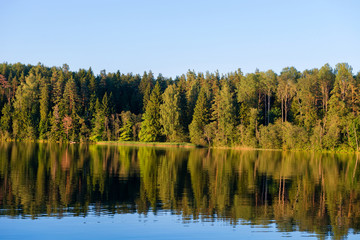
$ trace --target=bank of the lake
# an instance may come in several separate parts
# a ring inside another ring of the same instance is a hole
[[[204,148],[204,146],[202,146],[190,143],[184,142],[177,143],[175,142],[149,142],[129,141],[98,141],[100,142],[96,142],[96,144],[101,145],[115,145],[134,146],[140,146],[159,147],[188,148]]]
[[[331,149],[333,150],[325,149],[288,149],[284,148],[276,149],[256,148],[247,146],[210,146],[198,145],[186,142],[151,142],[129,141],[100,141],[94,143],[100,145],[112,145],[135,146],[146,146],[150,147],[171,148],[206,148],[219,149],[238,150],[245,151],[243,150],[252,151],[294,151],[309,152],[332,153],[360,153],[352,149]]]

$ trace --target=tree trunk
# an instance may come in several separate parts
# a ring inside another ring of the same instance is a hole
[[[264,115],[265,125],[267,125],[267,104],[266,106],[267,102],[267,97],[265,93],[264,100]]]
[[[269,125],[269,120],[270,106],[271,102],[269,101],[271,101],[270,94],[268,96],[268,108],[267,115],[268,113],[267,118],[268,123]]]
[[[353,124],[354,126],[354,131],[356,142],[356,150],[358,153],[359,149],[358,142],[356,128],[355,127],[355,123]]]
[[[286,99],[284,104],[285,106],[284,113],[285,117],[284,121],[287,122],[287,101]]]
[[[283,98],[281,101],[281,112],[282,120],[282,124],[284,122],[283,113]]]

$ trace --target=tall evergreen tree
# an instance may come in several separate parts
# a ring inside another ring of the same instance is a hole
[[[180,106],[180,100],[179,93],[176,88],[175,84],[168,86],[165,91],[162,97],[163,102],[160,107],[160,122],[162,126],[163,132],[167,139],[167,140],[171,142],[184,141],[184,131],[180,122],[181,111]]]
[[[142,77],[139,85],[139,89],[143,99],[143,110],[146,110],[146,107],[148,102],[150,98],[151,92],[154,86],[154,77],[152,72],[151,71],[148,73],[145,71]]]
[[[11,103],[6,103],[2,109],[1,113],[2,113],[1,119],[0,122],[0,127],[2,138],[3,140],[11,139],[11,117],[12,119],[11,112]]]
[[[160,112],[161,96],[159,83],[156,83],[155,87],[151,93],[150,98],[146,107],[145,113],[143,115],[143,120],[140,131],[139,136],[140,141],[145,142],[151,142],[160,141],[161,139],[161,133]]]
[[[111,129],[110,120],[110,116],[112,113],[112,103],[111,105],[112,94],[108,97],[107,93],[105,93],[102,100],[102,111],[104,119],[104,128],[103,139],[105,139],[109,141],[111,140]]]
[[[74,80],[72,76],[67,82],[65,86],[63,95],[61,101],[61,109],[65,115],[70,115],[74,117],[75,117],[78,112],[78,110],[80,106],[80,99],[78,93],[78,89]]]
[[[58,105],[55,105],[54,107],[52,116],[50,120],[51,129],[50,132],[50,140],[53,141],[63,141],[64,139],[64,134],[63,125],[61,121],[61,118]]]
[[[197,77],[195,72],[189,70],[187,74],[187,91],[186,95],[187,99],[187,117],[186,125],[188,125],[191,123],[197,99],[200,89],[200,82],[198,77]]]
[[[120,135],[119,140],[122,141],[129,141],[133,140],[133,130],[134,122],[132,118],[132,115],[130,111],[126,111],[128,112],[123,112],[121,113],[122,127],[118,130],[120,131]]]
[[[40,94],[40,113],[39,132],[39,138],[42,139],[47,139],[47,136],[49,132],[49,118],[48,118],[50,106],[49,107],[50,103],[49,94],[50,94],[49,87],[49,83],[48,85],[45,81],[41,87]]]
[[[190,125],[189,126],[189,131],[191,142],[197,144],[201,145],[205,145],[206,144],[206,140],[204,134],[205,127],[210,121],[209,109],[209,105],[208,101],[206,97],[205,89],[201,88],[196,104],[194,111],[193,119]]]
[[[95,108],[95,112],[93,118],[93,126],[90,138],[90,140],[94,141],[98,141],[103,140],[103,136],[105,129],[105,117],[104,112],[101,105],[99,100],[97,98]]]

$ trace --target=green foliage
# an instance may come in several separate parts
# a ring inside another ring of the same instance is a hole
[[[119,141],[133,141],[134,139],[133,128],[135,124],[135,120],[133,114],[129,111],[125,112],[122,112],[121,115],[122,122],[122,126],[119,130],[120,134],[119,139]]]
[[[297,124],[301,126],[305,126],[308,131],[313,128],[318,118],[317,108],[316,104],[316,100],[318,97],[319,89],[318,70],[313,70],[311,71],[304,71],[302,78],[299,79],[297,83],[297,93],[296,95],[297,101],[294,101],[294,104],[297,108],[298,115],[296,116]]]
[[[14,140],[25,141],[38,139],[56,141],[108,141],[112,140],[131,141],[190,141],[196,144],[214,146],[239,146],[273,148],[286,148],[342,150],[358,151],[359,147],[358,134],[358,116],[360,116],[360,73],[354,76],[351,66],[346,63],[339,63],[333,70],[328,63],[319,69],[306,70],[301,73],[293,67],[284,68],[279,76],[271,70],[262,72],[258,70],[244,75],[239,68],[234,72],[224,75],[217,73],[197,73],[190,70],[174,80],[159,74],[155,81],[152,71],[146,72],[142,76],[129,73],[108,73],[104,70],[95,76],[91,69],[74,72],[65,64],[61,67],[48,68],[41,64],[35,66],[3,63],[0,68],[0,107],[2,111],[0,118],[0,133],[3,140]]]
[[[258,117],[259,113],[257,109],[253,108],[249,108],[251,109],[248,109],[247,120],[246,122],[241,124],[237,126],[237,131],[238,135],[237,137],[238,141],[237,144],[248,147],[254,147],[254,148],[258,146],[257,142],[258,140]]]
[[[6,103],[2,109],[1,113],[2,113],[1,121],[0,122],[1,138],[4,140],[10,140],[11,138],[11,105],[10,103]]]
[[[43,83],[45,84],[41,87],[40,104],[40,114],[39,133],[39,139],[46,139],[48,138],[49,130],[49,118],[48,118],[50,106],[50,101],[49,96],[50,92],[49,90],[49,86],[47,83]]]
[[[143,120],[140,131],[139,136],[140,141],[145,142],[155,142],[160,140],[161,136],[160,110],[161,99],[160,86],[158,82],[157,82],[150,96],[145,112],[143,116]]]
[[[151,92],[154,86],[154,77],[152,72],[150,71],[148,75],[146,71],[145,71],[142,78],[140,83],[139,86],[140,93],[142,94],[143,104],[143,109],[146,110],[146,107],[148,102],[150,98]]]
[[[217,124],[217,128],[215,140],[216,144],[223,145],[232,145],[234,141],[233,137],[233,133],[235,125],[235,112],[233,94],[230,89],[229,84],[225,83],[219,93],[215,97],[213,108],[212,118]]]
[[[79,112],[79,98],[76,84],[73,78],[71,77],[67,82],[65,86],[64,92],[60,102],[61,102],[60,107],[63,112],[63,114],[74,116]]]
[[[191,142],[197,144],[201,145],[205,145],[206,141],[204,133],[205,131],[205,127],[210,121],[209,106],[208,101],[205,94],[205,90],[202,88],[198,97],[194,111],[193,119],[190,125],[189,126],[189,130]]]
[[[82,142],[87,142],[89,139],[90,134],[90,130],[87,125],[85,120],[82,118],[80,118],[79,121],[80,128],[79,137],[79,141]]]
[[[307,132],[306,132],[305,128],[294,125],[289,122],[286,122],[282,124],[283,139],[283,148],[288,149],[305,149],[308,145],[307,146],[308,141],[309,141]]]
[[[274,124],[270,124],[267,126],[262,126],[259,130],[260,134],[259,143],[260,147],[266,149],[281,149],[282,147],[282,141],[283,141],[281,121],[278,121]]]
[[[125,123],[121,129],[120,127],[120,134],[119,141],[132,141],[133,139],[132,133],[133,131],[132,132],[133,123],[130,121],[129,121]]]
[[[65,139],[64,136],[64,132],[63,125],[61,121],[61,117],[59,111],[59,107],[60,106],[56,105],[54,107],[52,116],[50,122],[51,126],[50,135],[50,140],[53,141],[62,141]]]
[[[166,137],[168,141],[173,142],[181,142],[185,140],[184,135],[184,131],[180,122],[181,111],[180,104],[180,97],[175,85],[169,85],[162,96],[163,103],[160,106],[160,122],[162,126],[163,133]]]
[[[103,138],[105,130],[105,114],[103,108],[100,103],[98,99],[96,100],[95,109],[95,114],[93,118],[93,125],[92,132],[90,138],[91,141],[99,141],[104,140]]]

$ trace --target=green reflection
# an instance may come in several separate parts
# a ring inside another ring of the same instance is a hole
[[[250,151],[169,148],[165,149],[146,147],[129,147],[125,146],[10,143],[0,143],[0,214],[6,216],[20,216],[36,218],[44,215],[61,217],[65,214],[71,214],[85,216],[92,210],[100,214],[109,214],[135,212],[146,214],[150,211],[156,212],[163,210],[182,215],[184,220],[191,219],[219,219],[235,224],[250,224],[265,225],[275,222],[279,231],[304,231],[313,232],[322,239],[329,235],[333,235],[335,239],[345,238],[351,228],[357,233],[360,229],[360,169],[358,155],[335,154],[324,154],[308,152]]]

